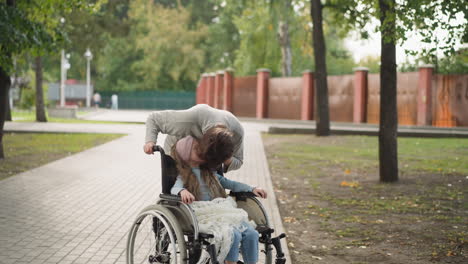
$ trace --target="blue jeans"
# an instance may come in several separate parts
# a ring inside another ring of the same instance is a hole
[[[259,234],[250,224],[244,223],[244,226],[248,228],[242,232],[234,228],[233,231],[233,242],[230,250],[225,260],[227,261],[236,262],[239,260],[239,246],[240,246],[243,258],[244,264],[255,263],[258,261],[258,252]]]

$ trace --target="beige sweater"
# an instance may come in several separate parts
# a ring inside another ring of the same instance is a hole
[[[146,135],[145,142],[157,142],[157,137],[160,132],[168,135],[165,142],[164,147],[166,153],[170,154],[171,147],[181,138],[190,135],[201,140],[202,135],[209,129],[220,124],[226,126],[234,135],[234,153],[232,162],[226,171],[239,169],[242,165],[243,161],[243,139],[244,133],[243,128],[238,119],[230,112],[216,109],[204,104],[200,104],[185,110],[169,110],[152,112],[148,117],[146,123]]]

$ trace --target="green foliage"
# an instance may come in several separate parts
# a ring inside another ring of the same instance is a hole
[[[84,9],[90,12],[95,11],[100,5],[103,0],[93,3],[89,3],[85,0],[69,0],[65,1],[59,0],[33,0],[29,1],[16,1],[16,6],[8,6],[2,2],[0,5],[0,34],[2,37],[0,40],[0,48],[2,51],[0,54],[0,67],[11,71],[13,64],[12,56],[21,54],[25,52],[31,52],[34,56],[42,54],[45,52],[55,50],[66,38],[61,28],[60,22],[60,17],[74,10],[79,10]]]
[[[27,82],[22,86],[20,88],[21,92],[20,90],[19,108],[29,110],[35,107],[36,102],[35,97],[36,99],[36,85],[35,72],[31,69],[29,69],[26,73],[26,78]],[[44,104],[47,105],[48,103],[47,97],[48,91],[48,85],[44,84],[43,85],[43,92]]]
[[[178,6],[173,6],[166,3],[154,3],[150,1],[137,0],[131,2],[127,13],[129,29],[123,36],[106,35],[106,45],[100,54],[97,69],[99,78],[97,85],[97,90],[125,91],[146,90],[185,90],[194,89],[200,75],[204,68],[205,52],[200,46],[203,39],[208,34],[208,27],[198,22],[192,23],[191,11],[190,7]]]
[[[468,48],[462,48],[455,52],[446,56],[439,58],[435,56],[425,57],[421,57],[413,62],[409,62],[407,61],[400,65],[399,66],[399,70],[403,72],[409,72],[418,70],[418,66],[424,64],[429,64],[434,65],[436,73],[443,74],[468,74]]]
[[[135,35],[135,44],[137,49],[141,51],[144,55],[141,60],[136,62],[132,65],[135,69],[135,73],[147,84],[148,89],[152,88],[161,89],[158,82],[161,75],[173,81],[186,80],[197,81],[203,65],[204,57],[204,51],[198,47],[201,38],[207,34],[207,27],[201,24],[195,25],[190,25],[190,10],[183,7],[171,8],[165,8],[159,5],[155,5],[147,1],[136,0],[131,2],[130,7],[129,18],[134,24],[132,30]]]
[[[210,19],[205,23],[209,25],[208,29],[208,33],[205,37],[203,42],[202,47],[206,52],[204,70],[204,72],[210,72],[231,67],[233,67],[236,56],[236,53],[239,48],[240,42],[240,33],[234,22],[234,18],[241,15],[245,6],[242,1],[234,0],[227,0],[224,5],[219,1],[215,1],[212,3],[213,9],[207,7],[204,9],[204,13],[213,13],[216,8],[216,12],[209,17]],[[195,7],[198,5],[194,5],[193,10],[194,14],[199,13]]]
[[[35,97],[36,93],[35,89],[29,88],[30,87],[27,88],[22,90],[20,99],[19,106],[22,109],[31,109],[35,104]]]
[[[380,71],[380,56],[368,56],[363,58],[359,61],[358,66],[366,67],[369,69],[369,73],[379,73]]]
[[[466,49],[462,49],[455,53],[450,55],[447,57],[443,58],[436,64],[437,66],[437,72],[443,74],[468,74],[468,48],[464,48]]]
[[[445,56],[449,56],[455,52],[455,44],[461,42],[466,42],[468,37],[468,6],[465,0],[455,0],[451,1],[435,0],[404,0],[397,1],[394,13],[388,13],[386,20],[383,24],[379,24],[371,30],[378,32],[382,32],[395,22],[396,26],[395,30],[384,34],[384,39],[389,42],[392,33],[397,43],[402,43],[412,35],[407,33],[414,31],[422,40],[425,43],[431,44],[429,48],[424,48],[416,50],[408,50],[407,53],[413,56],[429,58],[435,56],[438,50],[444,52]],[[330,9],[331,14],[338,28],[343,31],[357,30],[365,40],[368,36],[368,26],[380,18],[378,0],[361,0],[357,1],[337,0],[329,0],[326,4]]]
[[[35,47],[42,47],[52,42],[52,36],[40,25],[42,24],[27,19],[27,13],[23,10],[0,3],[0,50],[2,51],[0,54],[0,66],[9,72],[12,69],[13,65],[12,55],[21,53],[25,50]]]
[[[241,40],[239,49],[234,63],[236,74],[241,76],[246,75],[254,75],[257,69],[262,68],[267,68],[271,70],[273,75],[279,75],[281,71],[280,64],[281,55],[279,45],[276,38],[276,27],[271,19],[268,4],[262,0],[251,3],[249,7],[244,9],[241,16],[235,17],[234,22],[240,33]]]
[[[234,65],[237,75],[253,75],[258,68],[269,68],[272,72],[272,76],[279,76],[281,72],[281,58],[280,47],[277,38],[277,27],[278,19],[274,17],[275,13],[271,11],[270,4],[268,1],[257,1],[248,5],[240,16],[236,16],[234,22],[239,30],[241,39],[240,45]],[[291,40],[291,45],[293,56],[293,75],[298,76],[306,69],[314,69],[313,51],[311,43],[312,39],[311,25],[311,21],[309,12],[310,8],[304,1],[298,1],[298,7],[288,20]],[[331,20],[331,16],[325,13],[325,25],[324,29],[327,46],[327,69],[330,74],[339,74],[350,73],[355,65],[349,53],[344,47],[343,39],[344,35],[335,29],[335,22]]]

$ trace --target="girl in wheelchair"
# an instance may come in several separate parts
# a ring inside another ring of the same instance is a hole
[[[216,173],[216,167],[231,158],[233,153],[234,147],[232,141],[232,133],[224,129],[219,129],[214,133],[210,133],[211,137],[203,137],[200,142],[192,137],[188,136],[181,139],[172,147],[172,156],[176,162],[179,175],[170,192],[174,195],[180,195],[182,202],[190,204],[195,201],[210,201],[216,198],[227,198],[225,188],[235,192],[252,192],[258,197],[266,198],[267,194],[263,189],[250,186],[246,184],[230,180]],[[225,263],[230,264],[237,263],[239,256],[239,246],[240,246],[245,264],[257,263],[258,259],[258,248],[259,234],[250,224],[243,222],[243,232],[233,227],[233,235],[231,247],[225,259]]]

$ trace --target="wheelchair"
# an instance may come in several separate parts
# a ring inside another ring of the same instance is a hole
[[[156,203],[145,208],[138,214],[128,234],[126,253],[126,264],[153,263],[166,263],[171,264],[175,263],[194,264],[198,262],[204,249],[210,255],[210,263],[218,264],[215,245],[208,242],[212,235],[200,232],[195,214],[189,205],[182,202],[179,196],[171,195],[170,191],[175,182],[178,175],[175,162],[170,156],[165,154],[163,148],[155,145],[154,151],[160,153],[162,170],[162,193]],[[243,209],[248,213],[249,219],[254,221],[257,225],[256,229],[259,233],[259,248],[264,255],[265,263],[269,264],[273,263],[273,251],[276,251],[275,264],[282,264],[286,262],[281,246],[280,240],[285,237],[285,233],[273,238],[274,230],[271,228],[266,211],[260,202],[253,193],[232,193],[228,194],[233,197],[238,207]],[[263,259],[259,255],[259,260]]]

